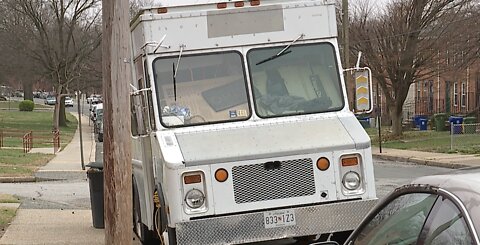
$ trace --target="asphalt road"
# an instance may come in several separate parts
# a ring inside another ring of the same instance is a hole
[[[74,175],[71,177],[67,176],[68,179],[60,181],[47,181],[32,183],[0,183],[0,189],[2,193],[13,194],[19,196],[22,200],[22,204],[21,208],[32,209],[89,209],[90,205],[88,179],[84,176]],[[398,186],[402,184],[408,183],[413,179],[421,176],[446,172],[450,171],[450,169],[411,164],[404,162],[396,162],[374,159],[377,192],[377,196],[381,198]],[[282,245],[295,244],[291,238],[286,240],[257,243],[255,245]],[[103,150],[102,143],[97,143],[96,155],[97,161],[101,161],[103,156]]]

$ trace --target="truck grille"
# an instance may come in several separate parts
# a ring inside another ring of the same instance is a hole
[[[259,164],[239,166],[233,167],[232,172],[233,177],[234,197],[236,203],[246,203],[295,197],[313,195],[315,192],[315,186],[313,172],[313,164],[312,159],[307,158],[285,161],[281,161],[281,167],[273,169],[266,169],[263,163]]]

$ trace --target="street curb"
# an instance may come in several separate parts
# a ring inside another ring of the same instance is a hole
[[[0,183],[22,183],[33,182],[37,182],[37,178],[32,176],[28,176],[30,177],[0,177]]]
[[[396,161],[403,161],[417,164],[422,165],[430,166],[447,168],[456,169],[471,167],[473,167],[470,165],[454,163],[439,162],[434,160],[428,160],[411,157],[404,157],[394,156],[384,155],[381,153],[372,153],[372,156],[383,160]]]

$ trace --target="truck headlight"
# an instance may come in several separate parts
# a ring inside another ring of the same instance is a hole
[[[361,183],[361,180],[359,174],[355,172],[351,171],[349,171],[343,176],[342,183],[344,187],[348,190],[355,190],[359,188]]]
[[[185,202],[187,205],[189,207],[193,209],[199,208],[203,205],[205,201],[205,197],[204,193],[197,189],[192,189],[187,192],[185,196]]]

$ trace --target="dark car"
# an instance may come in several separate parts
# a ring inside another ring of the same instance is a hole
[[[437,175],[422,177],[417,179],[410,184],[398,188],[376,205],[347,240],[345,244],[365,245],[404,244],[427,244],[480,244],[479,238],[480,224],[480,168],[471,168],[463,170],[459,170],[451,174]],[[336,244],[333,242],[327,242],[315,244]]]
[[[96,119],[94,123],[94,128],[95,126],[94,132],[98,133],[97,134],[97,138],[99,142],[103,142],[103,109],[99,109],[101,110],[97,110]]]

